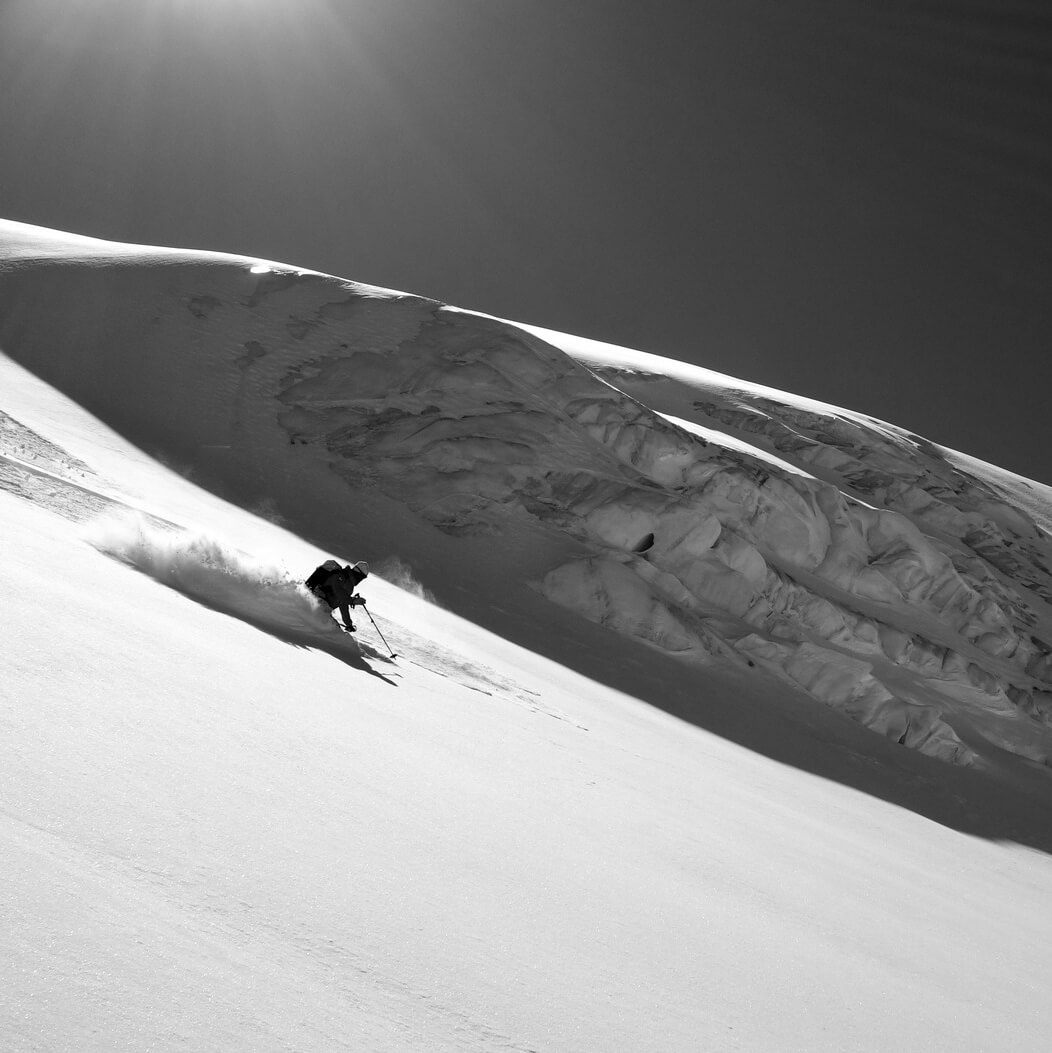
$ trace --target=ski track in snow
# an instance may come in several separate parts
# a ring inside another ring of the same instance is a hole
[[[48,509],[74,522],[83,522],[107,513],[132,513],[134,507],[117,496],[118,488],[103,479],[85,462],[8,414],[0,410],[0,488]],[[155,527],[172,526],[160,518],[141,512]]]
[[[490,697],[519,705],[531,712],[569,723],[584,731],[588,729],[545,702],[539,692],[530,690],[497,673],[492,669],[410,631],[403,627],[396,627],[398,632],[397,658],[409,661],[433,674],[453,680],[462,686]],[[363,627],[359,620],[359,629],[368,632],[368,623]]]

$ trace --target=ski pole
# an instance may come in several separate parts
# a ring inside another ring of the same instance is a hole
[[[397,657],[386,640],[376,624],[365,602],[363,600],[362,606],[365,610],[374,628],[389,651],[392,658]]]

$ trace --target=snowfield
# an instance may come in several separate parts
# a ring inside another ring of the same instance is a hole
[[[1049,489],[864,416],[639,353],[455,310],[432,301],[254,259],[120,245],[0,223],[0,733],[0,1046],[13,1051],[260,1050],[1046,1050],[1052,1025],[1044,981],[1052,972],[1052,572]],[[344,636],[299,583],[320,560],[370,560],[357,637]]]

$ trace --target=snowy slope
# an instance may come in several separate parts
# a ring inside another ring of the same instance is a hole
[[[521,344],[506,323],[471,321],[428,301],[246,261],[88,243],[14,226],[0,294],[0,502],[4,558],[0,562],[0,776],[5,925],[0,928],[0,1035],[11,1050],[109,1049],[351,1050],[1044,1049],[1052,1017],[1040,986],[1052,963],[1049,856],[1004,841],[1049,846],[1048,772],[990,744],[1010,737],[963,684],[948,680],[947,731],[928,736],[977,763],[953,767],[879,736],[816,699],[753,642],[785,640],[726,606],[692,606],[706,583],[687,572],[672,597],[677,534],[699,492],[741,543],[804,580],[807,511],[842,490],[760,429],[735,427],[718,447],[719,413],[699,413],[673,377],[664,400],[612,386],[551,341]],[[370,559],[369,602],[397,660],[367,622],[357,646],[334,630],[295,582],[326,554]],[[745,505],[761,462],[783,504],[745,521],[712,478],[731,474]],[[819,565],[806,573],[808,594],[847,610],[863,601]],[[903,511],[885,513],[916,525],[920,554],[958,552],[949,529],[929,536]],[[808,628],[811,653],[852,656],[852,643]],[[971,550],[1002,590],[1020,589],[1010,572]],[[603,588],[622,600],[585,618],[575,612]],[[903,663],[900,691],[926,683]],[[1042,535],[1014,547],[1030,560]],[[1027,527],[995,509],[1001,529]],[[418,597],[417,578],[446,609]],[[879,610],[902,619],[902,601]]]

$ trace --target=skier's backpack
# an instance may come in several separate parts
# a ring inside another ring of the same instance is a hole
[[[337,561],[330,559],[315,569],[305,582],[306,587],[313,592],[325,581],[329,578],[332,573],[342,569],[340,565]]]

